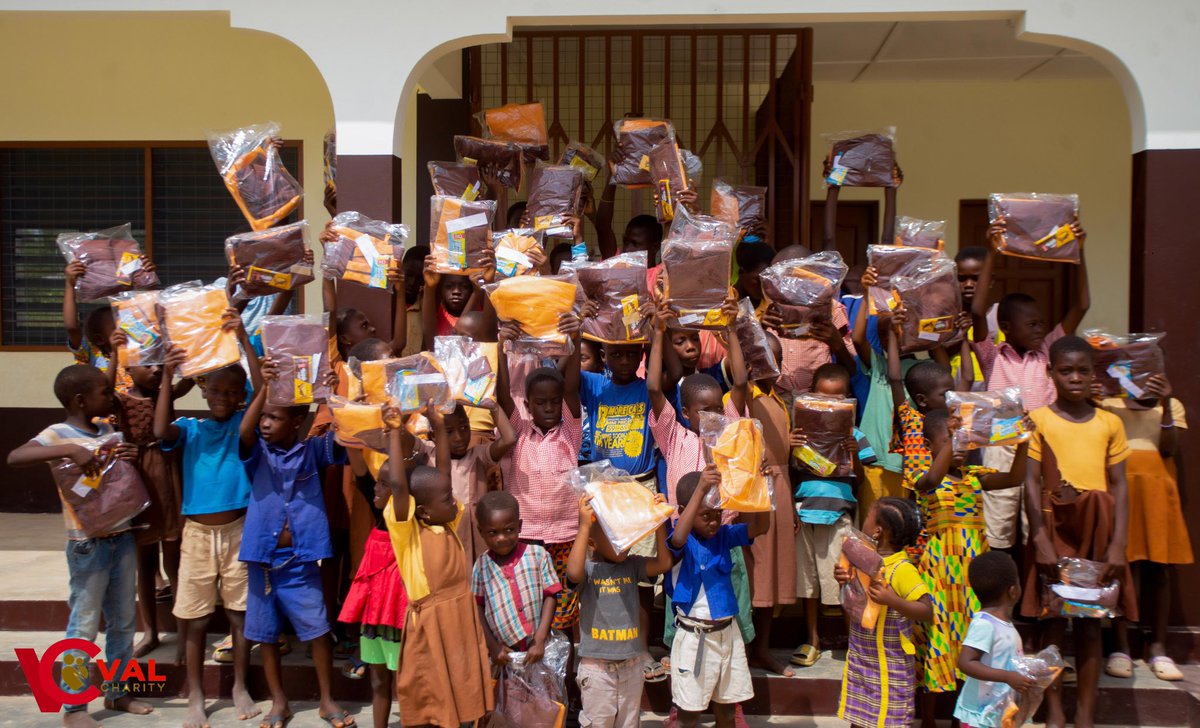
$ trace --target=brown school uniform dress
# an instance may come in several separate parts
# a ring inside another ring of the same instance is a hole
[[[155,401],[118,390],[116,394],[119,409],[118,418],[126,441],[139,446],[136,466],[150,494],[150,506],[136,518],[136,523],[148,527],[135,532],[138,545],[152,544],[164,540],[178,540],[182,529],[181,471],[177,451],[163,452],[153,433]]]

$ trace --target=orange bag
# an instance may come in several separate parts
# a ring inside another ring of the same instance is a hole
[[[757,419],[749,418],[730,419],[712,412],[701,412],[700,435],[721,475],[718,507],[738,512],[762,512],[772,510],[772,484],[763,471],[765,448],[761,424]]]
[[[516,228],[499,232],[493,233],[492,243],[495,254],[497,277],[501,279],[523,275],[540,275],[529,255],[529,250],[543,246],[543,231],[526,228]]]
[[[127,334],[128,343],[117,350],[119,366],[124,369],[134,366],[149,366],[162,363],[165,357],[165,342],[162,336],[162,328],[157,309],[159,291],[129,291],[112,297],[112,307],[115,326]]]
[[[237,129],[226,133],[209,135],[210,151],[224,183],[253,230],[262,231],[274,226],[287,217],[295,210],[303,196],[303,188],[285,168],[276,149],[271,144],[271,139],[279,136],[280,127],[272,122]]]
[[[525,152],[526,160],[531,163],[536,159],[549,160],[548,136],[543,105],[539,102],[524,104],[513,103],[483,111],[484,124],[490,136],[503,141],[519,144]]]
[[[609,460],[602,460],[571,471],[567,477],[573,489],[578,493],[592,496],[591,505],[598,523],[617,552],[624,552],[650,534],[674,515],[676,508],[666,503],[656,503],[653,492],[624,471],[614,468]]]
[[[410,231],[407,226],[374,220],[354,211],[346,211],[333,218],[331,230],[339,236],[336,241],[325,244],[322,269],[325,278],[349,281],[374,288],[387,288],[387,272],[399,266]]]
[[[192,378],[240,362],[240,349],[237,337],[234,333],[222,329],[222,314],[230,305],[224,288],[216,285],[204,285],[198,280],[169,287],[160,293],[158,302],[160,318],[163,322],[167,340],[173,346],[181,346],[188,354],[178,372],[182,378]]]
[[[562,346],[568,344],[568,337],[558,332],[559,315],[572,312],[576,302],[577,285],[573,274],[563,274],[555,276],[520,276],[485,285],[485,289],[500,321],[514,321],[519,324],[526,340],[537,343]]]
[[[467,201],[460,198],[434,195],[431,199],[431,212],[430,247],[437,264],[437,271],[444,274],[469,275],[485,271],[485,253],[490,249],[492,242],[492,223],[496,210],[496,202],[492,200]]]
[[[355,403],[335,395],[330,397],[329,404],[333,418],[333,427],[336,441],[345,447],[366,448],[382,452],[387,451],[387,426],[383,417],[382,405]]]

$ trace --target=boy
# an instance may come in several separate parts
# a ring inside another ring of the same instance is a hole
[[[1049,348],[1063,336],[1073,335],[1090,307],[1090,295],[1084,248],[1086,233],[1076,221],[1070,228],[1080,241],[1080,263],[1074,269],[1073,297],[1062,321],[1047,332],[1047,325],[1034,298],[1022,293],[1009,293],[1000,302],[997,312],[998,326],[1005,340],[997,344],[991,337],[987,319],[988,299],[987,295],[975,295],[972,300],[972,349],[979,362],[988,392],[1019,385],[1024,408],[1030,412],[1056,401],[1056,389],[1048,373]],[[988,541],[992,548],[1012,549],[1020,542],[1021,488],[984,493],[984,512]],[[990,287],[997,254],[995,250],[1005,229],[1002,222],[988,228],[988,238],[993,247],[984,264],[977,290],[985,293]],[[1012,447],[984,448],[983,466],[1002,471],[1010,470],[1014,451]]]
[[[974,299],[977,294],[980,280],[988,255],[988,249],[980,246],[970,246],[960,249],[954,257],[963,309],[970,312],[973,308]],[[996,343],[1004,340],[996,319],[998,305],[993,303],[986,314],[990,333]],[[977,357],[971,352],[970,360],[973,367],[973,388],[981,392],[986,385],[985,378]],[[961,366],[962,354],[954,354],[950,363],[953,374],[957,377]],[[968,336],[973,338],[973,331],[968,331]],[[986,298],[986,291],[981,294]]]
[[[579,530],[565,570],[567,579],[580,593],[581,614],[578,680],[582,694],[581,727],[634,728],[640,725],[641,703],[645,672],[646,644],[641,633],[638,584],[654,580],[672,567],[672,556],[666,545],[667,524],[663,523],[655,532],[655,549],[653,558],[616,553],[600,528],[592,525],[596,517],[589,503],[591,495],[579,498]],[[594,546],[592,559],[587,558],[590,540]]]
[[[251,650],[243,637],[248,570],[238,559],[245,513],[250,501],[250,483],[237,451],[246,395],[247,372],[236,364],[205,375],[202,392],[211,416],[201,419],[186,417],[172,420],[173,398],[171,387],[160,387],[154,418],[154,436],[161,440],[164,452],[182,448],[182,487],[184,524],[181,537],[179,578],[172,613],[180,622],[178,631],[185,641],[189,709],[184,728],[199,728],[207,724],[204,706],[203,670],[205,658],[207,624],[219,597],[231,624],[234,659],[233,701],[242,721],[259,713],[244,684]],[[250,367],[254,390],[261,389],[259,365],[236,309],[227,308],[222,317],[224,329],[236,332]],[[171,347],[163,363],[163,381],[168,383],[187,356],[180,347]]]
[[[456,322],[465,311],[476,309],[481,294],[467,275],[444,275],[437,271],[435,257],[431,254],[426,257],[423,274],[424,284],[421,308],[423,337],[426,350],[432,350],[432,337],[453,335]]]
[[[106,373],[110,373],[110,367],[115,365],[110,339],[115,327],[111,305],[104,305],[91,311],[86,318],[81,331],[77,309],[75,286],[77,279],[86,273],[87,267],[82,261],[77,260],[68,264],[65,269],[65,288],[62,306],[63,323],[67,334],[67,347],[78,363],[94,366]],[[155,273],[155,264],[144,254],[141,259],[142,269],[150,273]],[[126,373],[118,383],[118,388],[125,388],[131,383]]]
[[[427,245],[415,245],[404,252],[401,265],[404,277],[403,295],[407,328],[404,351],[414,353],[421,350],[423,345],[423,330],[422,305],[424,282],[423,270],[424,260],[431,252]]]
[[[519,504],[511,494],[503,491],[490,491],[478,500],[474,508],[476,521],[487,550],[478,557],[472,572],[471,589],[477,602],[491,661],[497,666],[508,664],[510,651],[526,651],[529,664],[540,660],[549,637],[558,595],[562,587],[549,554],[543,547],[520,542],[521,522]]]
[[[67,557],[71,611],[65,637],[94,641],[99,633],[101,615],[106,623],[105,655],[110,665],[133,660],[133,639],[136,628],[135,606],[136,556],[135,537],[128,520],[90,538],[85,536],[71,506],[63,499],[63,512],[68,531]],[[54,393],[66,411],[64,422],[49,427],[8,455],[7,462],[11,468],[70,460],[88,475],[98,475],[102,465],[95,452],[103,440],[115,432],[106,420],[113,412],[113,391],[104,373],[92,366],[75,364],[61,370],[54,381]],[[150,713],[153,707],[125,692],[119,684],[108,685],[103,708],[137,714]],[[64,706],[62,723],[69,728],[98,728],[99,724],[86,713],[86,704]],[[137,446],[131,443],[116,444],[112,454],[123,461],[136,462]],[[64,662],[74,661],[81,667],[87,663],[84,654],[70,651],[64,654]],[[64,681],[61,688],[69,693],[83,687]]]
[[[587,413],[588,425],[592,438],[590,444],[590,462],[609,459],[613,466],[632,475],[653,491],[655,487],[655,467],[657,460],[653,437],[648,423],[649,393],[646,380],[637,375],[646,349],[640,344],[618,344],[606,343],[602,345],[603,359],[609,374],[581,371],[581,404]]]
[[[488,471],[504,458],[516,443],[516,436],[510,422],[504,417],[496,418],[496,427],[499,437],[489,442],[472,445],[473,434],[469,417],[463,405],[456,405],[454,411],[444,416],[445,432],[449,447],[451,481],[455,498],[464,505],[464,513],[457,530],[469,563],[473,564],[488,548],[481,526],[476,519],[476,506],[488,490]]]
[[[668,542],[675,564],[666,581],[667,591],[672,600],[674,620],[679,630],[671,646],[672,700],[677,709],[681,728],[692,728],[697,725],[700,713],[712,706],[718,728],[733,728],[736,705],[754,696],[742,636],[736,622],[739,606],[730,575],[733,568],[732,549],[748,546],[769,528],[770,513],[762,512],[751,515],[748,522],[722,526],[722,510],[707,507],[706,496],[721,482],[716,466],[708,466],[701,472],[690,472],[679,481],[677,492],[681,514]]]
[[[285,617],[302,642],[311,642],[320,698],[319,716],[335,728],[352,726],[356,722],[331,698],[332,652],[319,561],[334,557],[320,476],[325,467],[347,464],[346,451],[335,442],[333,431],[303,441],[298,436],[309,409],[306,404],[289,407],[266,404],[267,386],[260,386],[239,425],[240,459],[251,482],[252,497],[246,515],[238,558],[249,570],[244,639],[259,643],[272,705],[263,723],[270,728],[283,728],[291,714],[282,683],[279,642]],[[279,377],[277,363],[269,357],[262,362],[262,376],[267,383]]]
[[[828,477],[817,474],[802,466],[795,500],[797,571],[798,595],[804,600],[809,641],[795,650],[790,663],[803,667],[813,666],[821,657],[821,643],[818,630],[820,606],[837,606],[840,602],[840,590],[832,575],[840,556],[840,545],[852,524],[857,502],[855,495],[856,485],[864,482],[863,465],[875,464],[876,456],[871,444],[861,430],[854,428],[853,435],[843,444],[853,463],[853,475],[846,477]],[[830,363],[821,366],[814,374],[814,390],[817,394],[846,398],[851,378],[840,365]],[[791,444],[793,448],[802,447],[807,443],[807,433],[798,428],[792,431]]]

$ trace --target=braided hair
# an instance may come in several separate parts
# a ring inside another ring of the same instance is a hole
[[[876,517],[877,521],[887,533],[893,545],[899,549],[908,548],[916,544],[922,528],[921,519],[916,504],[906,499],[895,497],[885,497],[876,502]]]

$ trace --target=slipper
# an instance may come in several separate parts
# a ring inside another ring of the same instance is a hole
[[[664,681],[667,677],[667,672],[661,663],[656,661],[652,661],[644,666],[643,672],[644,682],[649,683],[655,683]]]
[[[287,636],[281,635],[278,639],[278,643],[280,655],[283,656],[290,654],[292,650],[292,646]]]
[[[269,715],[260,720],[260,728],[284,728],[292,718],[292,714],[289,712],[282,715]]]
[[[1105,673],[1111,677],[1127,679],[1133,677],[1133,663],[1132,659],[1128,654],[1121,652],[1114,652],[1108,656],[1105,666]]]
[[[1076,669],[1072,664],[1066,663],[1063,668],[1061,680],[1061,685],[1073,685],[1077,684],[1078,678]]]
[[[230,664],[234,662],[233,640],[231,635],[226,635],[213,647],[212,661],[222,664]]]
[[[810,644],[804,644],[794,651],[790,659],[790,664],[802,667],[810,667],[814,665],[819,661],[821,654],[819,650],[814,646]]]
[[[322,720],[337,728],[348,728],[357,724],[347,711],[342,710],[323,716],[319,716]]]
[[[366,663],[359,659],[352,656],[346,659],[342,669],[342,673],[346,678],[354,680],[361,680],[367,675],[367,667]]]
[[[1166,681],[1178,681],[1183,680],[1184,676],[1174,661],[1170,657],[1163,655],[1151,658],[1148,664],[1151,671],[1158,679]]]
[[[156,589],[155,598],[156,603],[169,603],[173,601],[173,590],[171,585],[168,584]]]

